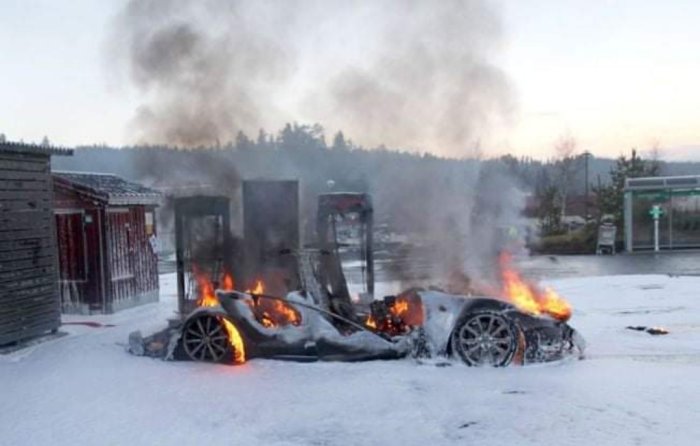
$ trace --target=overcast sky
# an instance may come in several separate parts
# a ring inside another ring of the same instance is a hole
[[[616,156],[634,146],[644,150],[657,143],[662,149],[662,156],[700,159],[700,52],[697,47],[700,40],[700,1],[622,0],[559,1],[555,0],[502,1],[495,3],[502,14],[504,39],[493,59],[503,69],[514,88],[516,110],[508,123],[490,129],[482,147],[489,153],[511,153],[541,157],[553,156],[553,146],[562,135],[574,137],[581,149],[587,149],[600,156]],[[112,66],[105,62],[105,38],[111,20],[124,3],[116,0],[0,0],[0,53],[3,59],[0,75],[0,132],[13,140],[40,141],[45,134],[53,143],[68,146],[103,142],[116,145],[130,143],[128,124],[140,102],[138,92],[112,74]],[[260,123],[271,130],[281,127],[283,123]],[[362,135],[351,135],[355,141],[363,143]],[[287,116],[296,116],[292,103]]]

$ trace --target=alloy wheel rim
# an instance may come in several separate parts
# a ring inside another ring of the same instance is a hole
[[[229,351],[228,339],[222,324],[216,317],[207,315],[197,318],[188,324],[184,331],[183,342],[184,348],[189,357],[194,360],[216,362],[220,361]]]
[[[457,339],[462,356],[472,365],[487,365],[498,366],[504,364],[512,353],[513,335],[508,323],[503,317],[495,314],[481,314],[470,319],[460,328]]]

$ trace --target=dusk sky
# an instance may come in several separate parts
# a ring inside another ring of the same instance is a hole
[[[492,3],[502,19],[502,36],[489,58],[504,72],[513,92],[513,112],[503,121],[481,131],[481,148],[488,154],[514,153],[542,158],[554,155],[553,146],[563,136],[575,138],[581,150],[589,150],[597,155],[614,157],[633,147],[647,149],[657,144],[666,159],[700,159],[700,52],[697,47],[700,37],[700,2],[688,1],[627,0],[559,1],[554,0],[504,1]],[[46,135],[55,144],[69,146],[96,143],[119,145],[132,142],[128,125],[141,101],[140,92],[125,82],[108,61],[106,39],[115,14],[123,7],[124,1],[73,0],[65,2],[46,0],[0,0],[0,51],[4,61],[0,76],[0,130],[8,139],[38,142]],[[320,121],[331,134],[339,121],[324,122],[295,103],[294,96],[283,91],[278,105],[285,108],[284,119],[305,122]],[[270,130],[279,129],[285,122],[272,119],[258,124]],[[363,140],[363,134],[352,134],[353,141],[371,146],[379,142]],[[295,87],[313,84],[313,79],[300,77],[295,79]],[[439,149],[428,146],[424,149],[440,153]]]

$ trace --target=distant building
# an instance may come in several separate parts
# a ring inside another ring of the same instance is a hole
[[[137,305],[157,301],[159,296],[159,285],[157,268],[155,210],[162,198],[159,192],[110,174],[55,172],[54,177],[55,205],[55,216],[59,256],[59,278],[62,311],[76,313],[109,313]]]
[[[2,141],[0,145],[0,345],[16,342],[55,330],[60,326],[60,304],[57,283],[57,256],[53,210],[53,198],[50,163],[51,155],[71,155],[71,150],[6,142]]]
[[[654,249],[654,219],[651,209],[657,204],[662,212],[659,218],[659,245],[661,249],[677,249],[700,248],[700,176],[678,176],[671,177],[630,178],[626,180],[624,207],[625,239],[626,248],[629,252]]]

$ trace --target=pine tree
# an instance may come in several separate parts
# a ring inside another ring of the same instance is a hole
[[[624,191],[626,178],[651,177],[658,176],[660,171],[660,164],[654,160],[645,160],[638,155],[636,150],[633,148],[630,159],[622,155],[617,160],[615,166],[610,172],[611,180],[610,184],[604,186],[594,187],[593,191],[596,197],[596,206],[599,214],[599,218],[606,214],[614,216],[614,220],[618,228],[618,233],[622,235],[624,230],[623,226]]]
[[[347,150],[348,148],[348,144],[346,143],[344,135],[342,131],[338,131],[334,137],[332,147],[333,150]]]
[[[253,147],[253,143],[244,132],[240,131],[237,133],[235,146],[237,150],[251,150]]]

